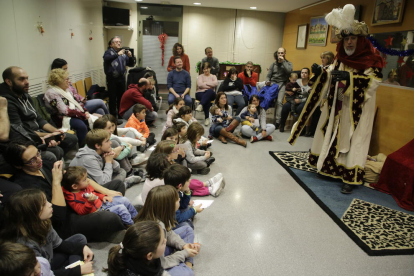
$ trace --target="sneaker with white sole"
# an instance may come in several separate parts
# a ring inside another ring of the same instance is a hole
[[[214,181],[212,185],[211,186],[211,191],[209,188],[210,194],[214,197],[218,197],[221,193],[223,189],[225,186],[225,182],[223,177],[222,176],[217,179],[219,181]]]
[[[222,173],[219,173],[217,174],[208,180],[206,182],[208,186],[208,187],[212,187],[214,183],[221,181],[223,178],[223,177]]]
[[[142,163],[143,163],[148,160],[148,157],[145,156],[145,154],[138,154],[136,157],[131,160],[131,165],[136,166],[134,165],[138,165]]]
[[[210,125],[210,119],[208,118],[206,119],[205,120],[204,125],[206,126]]]
[[[203,106],[200,104],[199,104],[196,109],[196,111],[201,112],[203,111]]]

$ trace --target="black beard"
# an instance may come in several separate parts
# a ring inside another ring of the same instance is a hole
[[[18,86],[14,81],[12,81],[12,85],[11,90],[17,94],[18,96],[22,96],[25,92],[26,94],[26,92],[23,87]]]

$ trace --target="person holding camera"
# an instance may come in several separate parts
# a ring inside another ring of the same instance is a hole
[[[104,60],[104,71],[106,75],[108,92],[109,92],[109,109],[110,113],[116,117],[118,117],[118,113],[120,109],[120,105],[122,96],[126,89],[125,86],[125,81],[126,67],[132,55],[130,51],[125,49],[121,49],[121,38],[118,36],[114,36],[108,43],[108,48],[104,54],[103,58]]]

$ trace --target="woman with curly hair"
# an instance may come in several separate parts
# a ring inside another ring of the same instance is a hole
[[[179,56],[181,57],[183,64],[183,69],[190,73],[190,64],[188,55],[185,54],[183,45],[179,43],[175,43],[172,50],[173,55],[170,58],[167,69],[168,71],[169,72],[175,69],[176,67],[174,61],[174,57]]]

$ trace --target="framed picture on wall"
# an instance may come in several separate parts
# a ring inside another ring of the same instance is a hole
[[[372,24],[370,25],[379,25],[397,23],[401,23],[404,10],[405,0],[386,0],[388,1],[380,0],[375,0],[375,4],[373,13]]]
[[[319,16],[321,17],[311,17],[311,21],[309,30],[308,45],[313,46],[326,46],[327,38],[328,31],[329,27],[326,21],[324,16]]]
[[[307,24],[303,24],[305,25],[299,25],[298,28],[297,39],[296,48],[299,49],[306,49],[306,44],[307,28]]]

